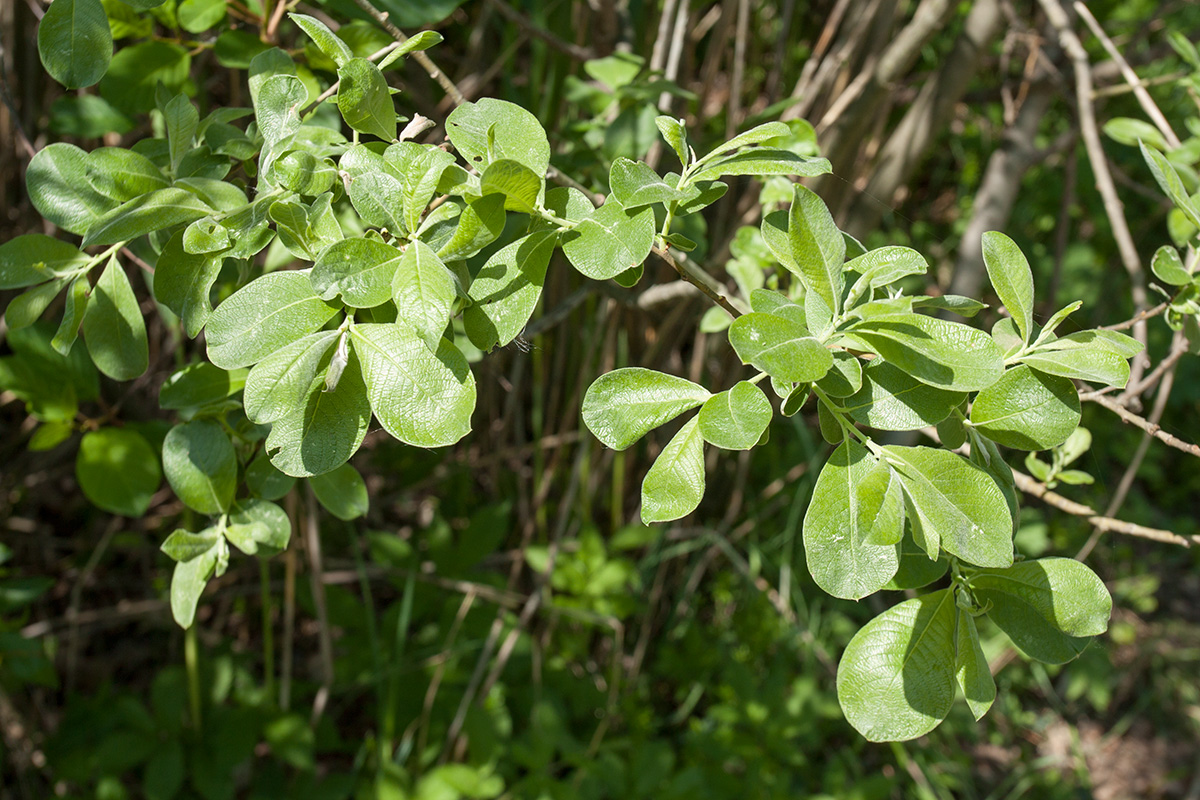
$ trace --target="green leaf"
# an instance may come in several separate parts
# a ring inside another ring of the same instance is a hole
[[[773,411],[769,400],[758,386],[743,380],[730,389],[710,397],[702,406],[698,416],[700,432],[705,441],[722,448],[733,450],[748,450],[757,444],[766,430],[773,416]]]
[[[482,174],[480,186],[481,193],[485,195],[497,193],[505,197],[504,209],[526,213],[533,213],[544,184],[544,179],[520,162],[510,159],[497,159],[490,164]]]
[[[1000,379],[1004,369],[1002,352],[993,339],[983,332],[958,323],[916,314],[897,314],[872,317],[855,326],[850,332],[870,350],[913,377],[932,386],[953,391],[972,391],[985,388]]]
[[[838,350],[832,352],[833,362],[831,369],[817,382],[818,386],[831,397],[840,398],[854,396],[863,386],[863,374],[862,367],[857,357],[847,352]]]
[[[722,154],[734,151],[741,147],[759,144],[770,139],[790,135],[791,131],[785,122],[773,121],[762,124],[735,136],[731,139],[715,147],[697,162],[701,164],[707,163]]]
[[[429,246],[419,239],[409,244],[392,279],[391,296],[396,306],[399,319],[413,326],[420,338],[436,353],[450,318],[457,291],[454,277]]]
[[[109,133],[125,134],[132,130],[133,122],[103,99],[94,95],[69,95],[57,98],[49,109],[50,117],[48,125],[51,132],[63,136],[82,138],[86,139],[99,138]]]
[[[209,358],[215,365],[228,369],[251,365],[300,337],[318,330],[337,313],[337,307],[324,301],[314,293],[308,274],[288,271],[266,274],[248,284],[224,301],[213,314],[207,327],[207,350]]]
[[[262,79],[253,100],[257,125],[268,149],[273,147],[298,130],[301,124],[299,112],[308,100],[308,91],[299,78],[294,74],[272,74]],[[260,169],[265,170],[267,166],[260,164]]]
[[[941,578],[949,570],[949,561],[943,554],[936,560],[931,560],[928,555],[916,542],[912,534],[910,525],[906,525],[904,535],[898,546],[899,560],[899,567],[895,576],[883,588],[887,590],[905,590],[922,588]]]
[[[216,545],[221,536],[219,531],[213,526],[198,533],[193,533],[183,529],[178,529],[172,532],[162,544],[160,550],[173,560],[177,562],[189,561],[206,553]]]
[[[682,198],[683,194],[661,177],[645,163],[633,161],[627,158],[619,157],[611,164],[609,180],[612,193],[624,208],[630,209],[654,203],[666,205]]]
[[[467,204],[460,214],[454,233],[437,252],[438,258],[448,261],[470,258],[496,239],[503,231],[506,217],[504,209],[505,199],[503,195],[495,194],[482,197]]]
[[[455,443],[469,432],[476,398],[475,380],[463,355],[449,340],[441,339],[435,354],[415,331],[398,324],[360,324],[351,328],[354,347],[359,357],[371,407],[384,429],[401,441],[418,447],[438,447]]]
[[[380,70],[385,69],[400,58],[412,52],[424,51],[444,41],[444,37],[440,33],[430,30],[424,30],[410,37],[389,53],[379,64]]]
[[[730,343],[744,364],[750,364],[780,380],[795,382],[812,382],[821,378],[832,368],[833,354],[818,340],[809,336],[807,331],[797,323],[773,314],[753,312],[741,316],[732,323],[728,333]]]
[[[168,141],[169,164],[172,175],[176,172],[185,155],[194,148],[199,118],[197,109],[185,95],[181,94],[175,96],[162,110],[167,129]],[[222,14],[224,10],[222,2],[221,7]]]
[[[24,234],[13,238],[0,245],[0,290],[16,289],[38,284],[65,273],[82,268],[90,259],[73,245],[43,234]]]
[[[1041,340],[1053,333],[1066,318],[1077,310],[1083,305],[1082,301],[1075,301],[1055,312],[1043,327],[1037,340]],[[1010,355],[1006,351],[1005,356]],[[995,335],[995,329],[992,334]]]
[[[339,519],[349,521],[365,515],[369,507],[369,494],[364,480],[358,471],[349,464],[344,464],[335,470],[309,479],[310,484],[317,499],[325,509]]]
[[[486,98],[476,102],[467,102],[457,107],[446,120],[447,137],[462,156],[474,168],[482,172],[495,159],[512,159],[521,163],[539,175],[546,175],[550,160],[550,147],[544,129],[533,114],[517,105],[498,99]]]
[[[405,255],[396,248],[374,239],[350,238],[335,243],[323,251],[316,261],[310,275],[313,289],[322,299],[329,301],[339,297],[348,305],[357,308],[370,308],[389,301],[392,293],[392,282]]]
[[[161,386],[159,392],[159,407],[169,410],[197,409],[222,402],[243,389],[248,372],[243,369],[227,371],[206,362],[199,362],[187,366],[171,375]]]
[[[1077,470],[1066,470],[1061,472],[1057,475],[1057,479],[1063,483],[1070,485],[1089,485],[1094,483],[1094,478],[1088,473]]]
[[[193,193],[181,188],[174,187],[154,191],[128,201],[97,218],[88,229],[83,242],[85,246],[113,244],[196,220],[213,213],[213,209],[203,202]]]
[[[189,77],[191,58],[187,49],[177,43],[158,40],[152,40],[121,48],[114,56],[99,86],[102,97],[122,112],[133,115],[148,112],[155,107],[156,89],[161,83],[169,93],[180,93]]]
[[[291,523],[285,511],[276,504],[265,499],[246,498],[238,501],[232,508],[225,534],[227,539],[245,554],[266,557],[286,551],[291,535]],[[290,489],[294,479],[286,478]],[[264,458],[262,463],[269,464]]]
[[[313,41],[324,54],[334,61],[339,68],[353,58],[354,54],[344,41],[324,24],[315,18],[307,15],[295,13],[288,13],[289,18],[299,26]]]
[[[912,275],[924,275],[928,269],[928,263],[922,255],[911,248],[896,246],[887,246],[869,251],[853,259],[845,264],[845,269],[857,272],[867,281],[870,287],[877,288],[887,286],[904,277]]]
[[[1169,245],[1164,245],[1157,250],[1152,258],[1151,267],[1155,276],[1165,283],[1172,286],[1183,286],[1191,284],[1193,280],[1192,274],[1188,272],[1183,263],[1176,248]]]
[[[1166,195],[1194,226],[1200,227],[1200,210],[1192,200],[1177,172],[1164,155],[1140,141],[1139,146],[1144,159],[1150,168],[1159,186]]]
[[[68,355],[78,335],[82,319],[86,312],[90,295],[91,288],[86,275],[79,275],[71,284],[65,296],[64,312],[58,329],[51,341],[52,347],[63,356]]]
[[[642,368],[631,367],[614,370],[597,378],[587,390],[582,407],[583,420],[590,431],[605,445],[616,450],[625,450],[650,430],[669,421],[685,411],[700,405],[712,396],[706,389],[686,379]]]
[[[226,5],[225,0],[183,0],[178,7],[177,13],[180,25],[183,29],[191,33],[202,33],[218,25],[225,19],[226,11]]]
[[[260,453],[247,467],[245,471],[245,480],[248,490],[257,497],[266,500],[276,500],[282,498],[293,488],[296,479],[281,472],[272,464],[266,453]]]
[[[958,295],[940,295],[938,296],[915,296],[910,298],[912,309],[931,309],[937,311],[948,311],[964,317],[972,317],[989,306],[974,299]]]
[[[489,258],[471,283],[468,294],[474,303],[465,310],[463,317],[467,335],[475,346],[485,351],[497,346],[506,346],[524,329],[540,298],[548,264],[553,254],[556,232],[543,230],[529,234],[497,251]]]
[[[1025,459],[1025,464],[1030,473],[1039,481],[1046,482],[1051,478],[1051,466],[1038,459],[1034,452],[1029,452]]]
[[[1000,300],[1013,317],[1023,341],[1028,342],[1033,329],[1034,286],[1032,272],[1025,257],[1017,245],[1005,234],[990,230],[982,235],[982,252],[989,278]]]
[[[356,131],[374,135],[386,141],[396,140],[396,113],[386,79],[376,65],[364,58],[354,58],[347,61],[338,68],[339,83],[337,98],[338,107],[348,125]]]
[[[807,329],[804,308],[777,291],[766,289],[754,289],[749,296],[752,310],[756,312],[775,314]]]
[[[52,77],[68,89],[77,89],[95,84],[104,76],[113,55],[113,38],[106,14],[100,0],[55,0],[46,11],[38,26],[37,45],[42,64]]]
[[[147,370],[149,363],[148,343],[145,325],[137,300],[124,269],[115,257],[110,260],[93,290],[82,321],[82,327],[88,351],[97,368],[106,375],[116,380],[129,380],[139,376]]]
[[[343,233],[331,206],[331,194],[327,193],[315,199],[307,208],[295,202],[273,203],[269,209],[270,218],[276,222],[276,228],[280,241],[295,255],[307,261],[314,261],[325,248],[343,239]]]
[[[822,200],[812,191],[797,183],[794,188],[792,204],[789,212],[787,248],[791,259],[781,259],[782,264],[797,274],[809,292],[816,293],[834,313],[840,311],[844,278],[843,271],[845,241]],[[777,236],[767,240],[773,251],[779,246]],[[768,224],[764,219],[764,238]]]
[[[272,179],[280,186],[285,189],[307,197],[315,197],[329,190],[337,177],[337,170],[329,158],[318,158],[309,152],[301,150],[288,150],[272,163]]]
[[[116,203],[95,190],[88,179],[88,155],[73,144],[55,143],[44,147],[32,158],[26,171],[26,186],[30,200],[39,213],[48,221],[71,233],[83,235],[99,217],[115,207]]]
[[[863,532],[865,544],[896,546],[902,541],[904,531],[905,509],[902,484],[897,473],[889,467],[885,461],[877,460],[866,475],[859,481],[856,491],[858,528]]]
[[[563,252],[574,267],[584,275],[595,280],[606,280],[643,263],[653,246],[654,232],[654,213],[652,207],[644,207],[635,211],[626,210],[616,199],[610,197],[607,202],[563,237]]]
[[[399,178],[387,172],[381,171],[377,173],[366,173],[353,177],[349,193],[352,204],[368,225],[389,231],[394,234],[407,232],[408,228],[404,218],[404,184]]]
[[[163,470],[173,490],[183,503],[198,512],[213,515],[227,511],[233,500],[237,482],[237,461],[233,446],[223,428],[213,420],[197,420],[185,424],[177,425],[167,434],[163,444]]]
[[[941,449],[887,445],[883,449],[889,462],[899,474],[905,491],[916,513],[919,522],[933,547],[938,540],[943,549],[975,565],[986,567],[1006,567],[1013,562],[1012,517],[1003,495],[998,486],[986,472],[960,456]]]
[[[703,496],[705,481],[703,450],[703,439],[699,432],[698,417],[693,417],[676,434],[658,456],[643,480],[642,489],[641,521],[645,524],[675,520],[685,516],[695,510]]]
[[[1065,378],[1044,374],[1023,364],[1008,370],[1000,380],[977,394],[971,409],[971,421],[973,426],[1001,445],[1029,451],[1045,450],[1064,443],[1077,426],[1081,417],[1080,402],[1073,383]]]
[[[1126,358],[1105,347],[1100,341],[1091,346],[1071,346],[1060,339],[1021,357],[1023,363],[1040,371],[1052,375],[1098,383],[1118,387],[1124,387],[1130,375],[1130,368]]]
[[[831,163],[827,159],[801,156],[788,150],[759,147],[755,147],[709,163],[691,176],[693,181],[711,180],[726,176],[750,175],[754,176],[777,175],[794,175],[808,177],[826,174],[832,171]]]
[[[158,457],[145,438],[132,430],[106,427],[83,434],[76,460],[76,477],[85,496],[100,509],[127,517],[141,517],[146,513],[162,479]]]
[[[65,279],[59,279],[27,290],[12,300],[6,309],[4,316],[9,329],[16,330],[27,327],[37,321],[49,305],[57,296],[66,284]]]
[[[1153,147],[1159,150],[1168,150],[1169,146],[1162,134],[1153,124],[1137,119],[1125,117],[1115,117],[1104,123],[1103,130],[1108,137],[1121,144],[1129,146],[1136,146],[1143,140]]]
[[[219,274],[223,263],[223,255],[219,253],[190,254],[185,250],[183,242],[185,231],[179,231],[167,241],[157,261],[153,286],[156,299],[180,317],[186,335],[193,339],[203,329],[213,311],[210,301],[211,289]]]
[[[982,649],[974,619],[970,614],[958,608],[955,639],[956,657],[955,667],[957,682],[975,719],[980,720],[990,708],[996,698],[996,688],[987,659]]]
[[[875,535],[875,524],[887,496],[887,482],[876,492],[873,481],[864,488],[864,482],[876,467],[876,460],[865,447],[852,440],[846,440],[832,453],[818,477],[803,525],[803,537],[807,563],[814,580],[823,590],[836,597],[856,600],[880,590],[895,575],[898,565],[898,554],[894,543],[898,541],[902,519],[894,514],[900,496],[894,493],[888,511],[894,519],[880,519],[881,526],[893,521],[897,528],[895,539],[885,544],[869,542],[872,537],[888,539],[889,535]]]
[[[663,138],[676,154],[682,166],[687,167],[689,160],[686,132],[682,119],[676,119],[669,116],[662,115],[655,118],[655,122]]]
[[[1111,598],[1102,581],[1084,564],[1064,557],[1021,562],[1002,570],[983,570],[971,578],[972,589],[978,601],[986,605],[988,615],[1009,637],[1018,648],[1036,660],[1055,664],[1070,661],[1086,647],[1090,640],[1085,638],[1105,633],[1112,610]]]
[[[447,168],[454,164],[454,156],[432,145],[420,145],[409,142],[401,142],[388,148],[384,157],[390,160],[398,153],[407,151],[414,154],[405,159],[403,189],[403,204],[406,226],[411,232],[419,229],[421,218],[435,193]],[[521,179],[515,179],[507,187],[513,191],[520,193],[517,184]],[[488,194],[490,190],[481,190],[481,194]]]
[[[955,691],[955,615],[957,610],[950,590],[942,590],[898,604],[871,620],[850,640],[839,665],[837,679],[838,698],[848,722],[868,740],[877,742],[910,740],[929,732],[945,718],[953,703]]]
[[[781,405],[780,412],[784,417],[791,417],[800,411],[806,403],[812,391],[812,385],[808,383],[803,383],[796,385],[787,395]]]
[[[292,477],[306,477],[327,472],[346,462],[358,448],[364,437],[370,421],[371,410],[358,358],[351,351],[348,363],[335,389],[324,392],[325,378],[319,375],[310,387],[306,402],[298,411],[273,423],[266,445],[272,464],[282,472]]]
[[[170,184],[161,171],[152,161],[140,153],[116,147],[102,147],[88,153],[86,167],[88,180],[97,191],[113,200],[122,203],[155,190],[168,188]]]
[[[219,547],[214,547],[202,555],[189,561],[176,563],[171,582],[170,598],[173,617],[178,625],[186,629],[192,625],[198,603],[209,578],[213,575],[217,567]]]
[[[197,220],[185,228],[182,242],[184,251],[189,254],[198,255],[206,255],[224,251],[229,249],[231,245],[229,230],[212,218],[208,217]]]
[[[255,365],[245,379],[244,403],[245,413],[251,421],[261,424],[273,422],[295,412],[303,406],[310,388],[317,375],[323,359],[340,335],[338,331],[320,331],[308,335],[274,352]]]

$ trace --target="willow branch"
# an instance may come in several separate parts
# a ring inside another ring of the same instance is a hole
[[[1160,425],[1144,418],[1134,413],[1109,396],[1096,394],[1081,395],[1081,399],[1096,403],[1113,412],[1125,422],[1136,426],[1145,431],[1148,435],[1158,439],[1168,445],[1190,455],[1200,458],[1200,445],[1187,442],[1163,430]]]
[[[1076,0],[1074,7],[1076,11],[1092,31],[1119,69],[1143,109],[1163,135],[1170,147],[1177,148],[1181,143],[1165,117],[1146,89],[1140,78],[1107,35],[1085,4]]]
[[[456,106],[461,105],[467,100],[452,80],[422,51],[416,51],[410,54],[442,88],[451,98]],[[388,19],[388,13],[379,11],[367,0],[354,0],[355,4],[374,19],[381,27],[399,43],[403,44],[410,38]]]
[[[1093,84],[1091,66],[1087,53],[1071,26],[1067,13],[1058,0],[1040,0],[1040,4],[1074,66],[1077,111],[1080,123],[1080,130],[1094,175],[1096,187],[1100,194],[1124,268],[1129,276],[1134,307],[1142,310],[1148,306],[1146,284],[1140,259],[1124,214],[1124,207],[1117,193],[1104,151],[1092,101]],[[1147,365],[1146,356],[1134,357],[1132,383],[1138,384]],[[1144,346],[1147,342],[1147,327],[1143,319],[1133,324],[1133,334]]]
[[[1195,535],[1186,537],[1161,529],[1152,528],[1097,514],[1094,509],[1071,500],[1050,490],[1044,485],[1021,471],[1012,469],[1016,487],[1026,494],[1033,496],[1054,507],[1067,513],[1084,518],[1098,530],[1114,532],[1158,542],[1178,545],[1189,548],[1195,544],[1200,544],[1200,536]]]
[[[741,313],[724,295],[718,285],[714,285],[715,281],[692,262],[681,254],[677,257],[666,248],[655,247],[654,252],[675,269],[682,279],[695,286],[712,301],[718,305],[736,319]]]

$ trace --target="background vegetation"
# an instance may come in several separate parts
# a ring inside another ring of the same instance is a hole
[[[115,419],[158,441],[170,426],[157,407],[158,387],[195,346],[144,304],[151,340],[151,370],[129,385],[101,382],[58,441],[50,441],[15,392],[0,393],[0,797],[714,797],[1200,797],[1199,578],[1195,549],[1124,535],[1027,495],[1018,537],[1023,552],[1085,556],[1115,597],[1111,633],[1061,669],[1025,661],[993,628],[982,631],[1001,699],[979,724],[960,703],[938,731],[909,744],[868,745],[844,722],[834,694],[834,664],[852,634],[887,603],[833,601],[811,583],[797,536],[818,467],[829,453],[812,415],[775,421],[768,447],[709,464],[709,490],[698,512],[677,524],[647,528],[636,522],[639,480],[671,429],[622,454],[606,450],[579,425],[582,394],[599,373],[634,364],[727,386],[738,364],[704,320],[707,302],[653,257],[635,292],[552,269],[539,313],[519,341],[480,363],[474,433],[455,448],[421,452],[372,431],[353,463],[366,476],[371,508],[365,518],[343,523],[300,494],[287,508],[297,524],[291,550],[262,568],[243,558],[208,589],[191,639],[172,623],[166,593],[171,564],[158,546],[189,514],[165,486],[139,520],[108,515],[87,503],[75,482],[78,434]],[[549,132],[555,168],[603,194],[611,160],[623,156],[666,162],[653,119],[660,112],[684,117],[699,149],[761,120],[788,118],[834,166],[834,175],[806,182],[828,202],[839,225],[870,245],[910,243],[933,261],[931,292],[985,292],[979,233],[1004,229],[1031,258],[1042,314],[1081,299],[1080,326],[1116,323],[1159,302],[1147,264],[1158,245],[1187,237],[1135,148],[1145,129],[1113,120],[1148,117],[1104,41],[1116,45],[1184,144],[1178,161],[1200,162],[1200,69],[1176,39],[1197,40],[1200,11],[1192,2],[1093,2],[1086,9],[1105,38],[1059,2],[844,0],[837,2],[377,1],[407,33],[431,26],[447,39],[429,54],[465,97],[499,96],[533,111]],[[0,110],[0,240],[48,229],[25,198],[24,167],[50,141],[93,147],[134,141],[162,122],[105,101],[105,88],[66,93],[43,72],[34,42],[42,3],[20,0],[0,6],[4,103]],[[1149,437],[1097,403],[1084,404],[1094,446],[1075,464],[1096,482],[1053,490],[1123,520],[1188,538],[1198,533],[1196,459]],[[148,71],[145,51],[114,74],[131,86],[160,78],[193,96],[200,108],[248,104],[239,56],[268,40],[299,50],[308,41],[269,4],[229,2],[219,24],[230,36],[197,38],[172,26],[195,0],[174,4],[149,26],[105,0],[119,43],[154,42],[187,50],[188,69]],[[762,257],[743,228],[791,195],[787,182],[735,179],[727,197],[694,219],[695,260],[748,292]],[[1158,379],[1126,405],[1189,443],[1200,439],[1200,361],[1175,356],[1172,332],[1157,315],[1144,325]],[[401,111],[443,121],[454,103],[418,62],[390,74]],[[351,23],[365,53],[393,40],[356,2],[295,4],[297,11]],[[1103,152],[1128,222],[1128,245],[1107,212],[1085,136],[1091,112],[1104,127]],[[313,80],[332,78],[312,56]],[[2,325],[5,355],[19,348]],[[202,677],[189,697],[188,670]]]

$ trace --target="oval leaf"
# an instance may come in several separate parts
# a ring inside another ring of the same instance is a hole
[[[898,604],[870,621],[853,637],[842,657],[837,673],[837,688],[839,701],[851,725],[870,741],[904,741],[923,735],[937,726],[949,712],[955,696],[955,637],[956,607],[951,590],[942,590]]]
[[[465,358],[450,341],[442,339],[435,354],[415,332],[404,326],[393,324],[361,324],[351,328],[353,343],[361,363],[371,407],[381,424],[390,434],[404,442],[418,447],[438,447],[455,443],[469,432],[476,398],[475,382]]]
[[[183,503],[198,512],[213,515],[227,511],[232,503],[237,483],[237,463],[235,451],[229,437],[218,423],[210,420],[198,420],[174,426],[163,441],[163,470],[172,488]]]
[[[774,314],[753,312],[741,316],[732,323],[728,333],[730,343],[744,363],[750,364],[780,380],[799,383],[817,381],[827,373],[833,364],[833,355],[820,341],[808,335],[807,331],[797,323]]]
[[[705,441],[725,449],[738,450],[748,450],[757,444],[766,430],[773,416],[773,411],[769,400],[758,386],[747,381],[742,381],[729,390],[713,396],[704,403],[698,415],[700,431]]]
[[[886,482],[876,497],[858,490],[878,462],[866,448],[854,441],[846,441],[833,452],[820,473],[803,524],[803,540],[810,572],[818,585],[827,592],[839,598],[856,600],[879,590],[896,574],[899,561],[895,543],[900,533],[888,546],[869,543],[874,527],[874,515],[867,514],[864,505],[874,505],[877,512],[886,496]],[[901,520],[896,516],[895,523],[899,526]]]
[[[601,376],[590,386],[585,396],[582,408],[583,419],[589,430],[605,445],[616,450],[625,450],[650,430],[703,403],[712,395],[704,388],[685,379],[642,368],[622,368]]]
[[[994,441],[1006,446],[1029,451],[1045,450],[1065,442],[1078,425],[1081,417],[1080,401],[1073,383],[1065,378],[1044,374],[1023,364],[1007,371],[1001,379],[977,395],[972,406],[970,418],[973,425]]]
[[[251,282],[224,301],[213,314],[207,327],[207,352],[214,365],[227,369],[252,365],[300,337],[320,329],[337,311],[336,307],[324,301],[314,293],[308,274],[286,271],[267,274]]]
[[[643,480],[642,493],[641,519],[644,524],[674,520],[685,516],[695,510],[703,496],[705,481],[703,450],[703,440],[699,431],[697,418],[692,418],[680,429],[659,455]]]

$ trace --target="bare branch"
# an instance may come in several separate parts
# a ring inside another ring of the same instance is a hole
[[[1189,548],[1195,544],[1200,544],[1200,536],[1184,537],[1169,531],[1139,525],[1110,517],[1099,515],[1090,507],[1068,499],[1046,488],[1046,486],[1018,470],[1012,469],[1016,486],[1023,492],[1035,497],[1060,510],[1073,515],[1083,517],[1099,530],[1115,532],[1159,542],[1179,545]]]
[[[1158,439],[1172,447],[1190,455],[1200,458],[1200,445],[1187,442],[1163,430],[1160,425],[1144,418],[1127,409],[1116,400],[1106,395],[1090,393],[1081,395],[1081,399],[1096,403],[1106,408],[1119,416],[1124,422],[1135,425],[1145,431],[1148,435]]]

